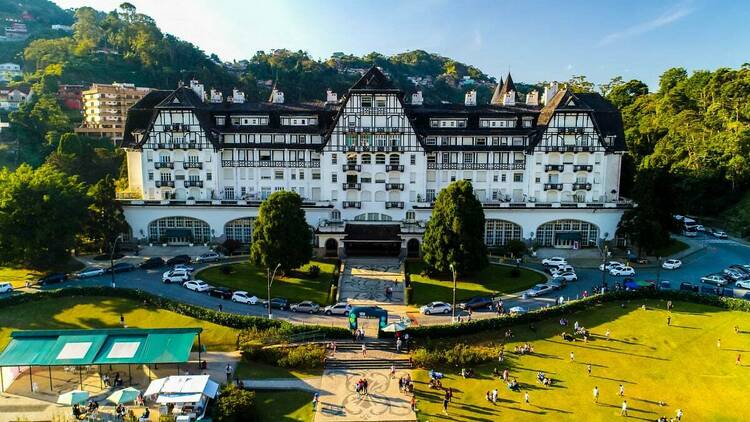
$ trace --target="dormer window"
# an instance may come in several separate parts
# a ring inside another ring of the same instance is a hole
[[[385,108],[386,106],[386,97],[382,96],[379,96],[375,97],[375,107],[381,108]]]
[[[372,96],[362,96],[361,99],[361,107],[366,108],[371,108],[372,106]]]
[[[219,126],[224,126],[225,124],[225,116],[216,116],[215,121],[216,119],[216,125]]]

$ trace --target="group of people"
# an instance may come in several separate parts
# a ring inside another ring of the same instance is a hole
[[[359,396],[367,396],[368,394],[368,380],[364,378],[362,378],[357,381],[356,386],[356,391]]]
[[[107,387],[122,387],[124,383],[121,377],[120,376],[119,372],[115,372],[114,377],[110,379],[110,376],[106,374],[102,375],[102,380],[103,384]]]
[[[405,394],[413,393],[414,385],[410,374],[406,373],[408,374],[399,378],[399,391]]]
[[[437,372],[432,369],[429,372],[430,380],[429,384],[429,388],[434,389],[443,389],[441,380],[444,376],[444,374],[440,372]]]
[[[553,382],[551,378],[547,377],[545,373],[541,371],[540,370],[537,374],[537,381],[544,385],[546,387],[547,387],[551,386]]]
[[[395,335],[395,342],[396,350],[400,353],[402,349],[407,349],[408,351],[409,344],[409,340],[410,338],[408,333],[401,334],[401,332],[396,332]]]
[[[356,341],[363,341],[365,336],[365,330],[362,328],[357,328],[357,329],[353,331],[353,340]]]
[[[521,355],[534,353],[534,348],[527,342],[520,346],[515,346],[514,351],[517,354],[521,354]]]
[[[74,418],[78,420],[86,417],[89,415],[97,415],[99,407],[99,403],[93,400],[89,400],[89,402],[84,406],[77,404],[73,405],[72,411]]]

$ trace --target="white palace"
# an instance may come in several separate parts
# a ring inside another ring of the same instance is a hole
[[[497,86],[490,104],[477,104],[475,91],[467,92],[464,104],[427,104],[419,91],[407,98],[374,66],[340,98],[329,90],[323,103],[285,103],[284,93],[275,88],[267,102],[248,102],[237,89],[227,98],[213,89],[208,92],[196,81],[172,91],[152,91],[129,110],[122,147],[127,151],[129,190],[119,193],[134,239],[152,243],[178,244],[219,242],[229,238],[248,244],[252,225],[262,201],[274,191],[289,190],[299,193],[320,254],[334,255],[379,254],[417,255],[436,194],[453,180],[470,179],[477,197],[483,203],[486,220],[485,242],[492,247],[516,238],[542,247],[589,247],[614,238],[621,215],[633,204],[619,197],[621,162],[625,147],[620,111],[597,93],[574,93],[553,83],[541,93],[518,94],[510,75]]]

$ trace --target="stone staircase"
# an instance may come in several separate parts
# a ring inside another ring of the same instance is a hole
[[[397,352],[393,341],[375,340],[369,340],[365,342],[367,349],[367,356],[362,356],[361,347],[363,342],[347,342],[337,343],[337,351],[335,355],[326,359],[326,369],[337,369],[341,370],[360,369],[390,369],[391,365],[396,369],[411,369],[412,366],[409,360],[408,355],[405,351]]]

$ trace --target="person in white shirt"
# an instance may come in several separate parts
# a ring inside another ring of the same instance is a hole
[[[599,391],[598,386],[595,386],[593,390],[593,395],[594,401],[598,403],[599,393]]]

